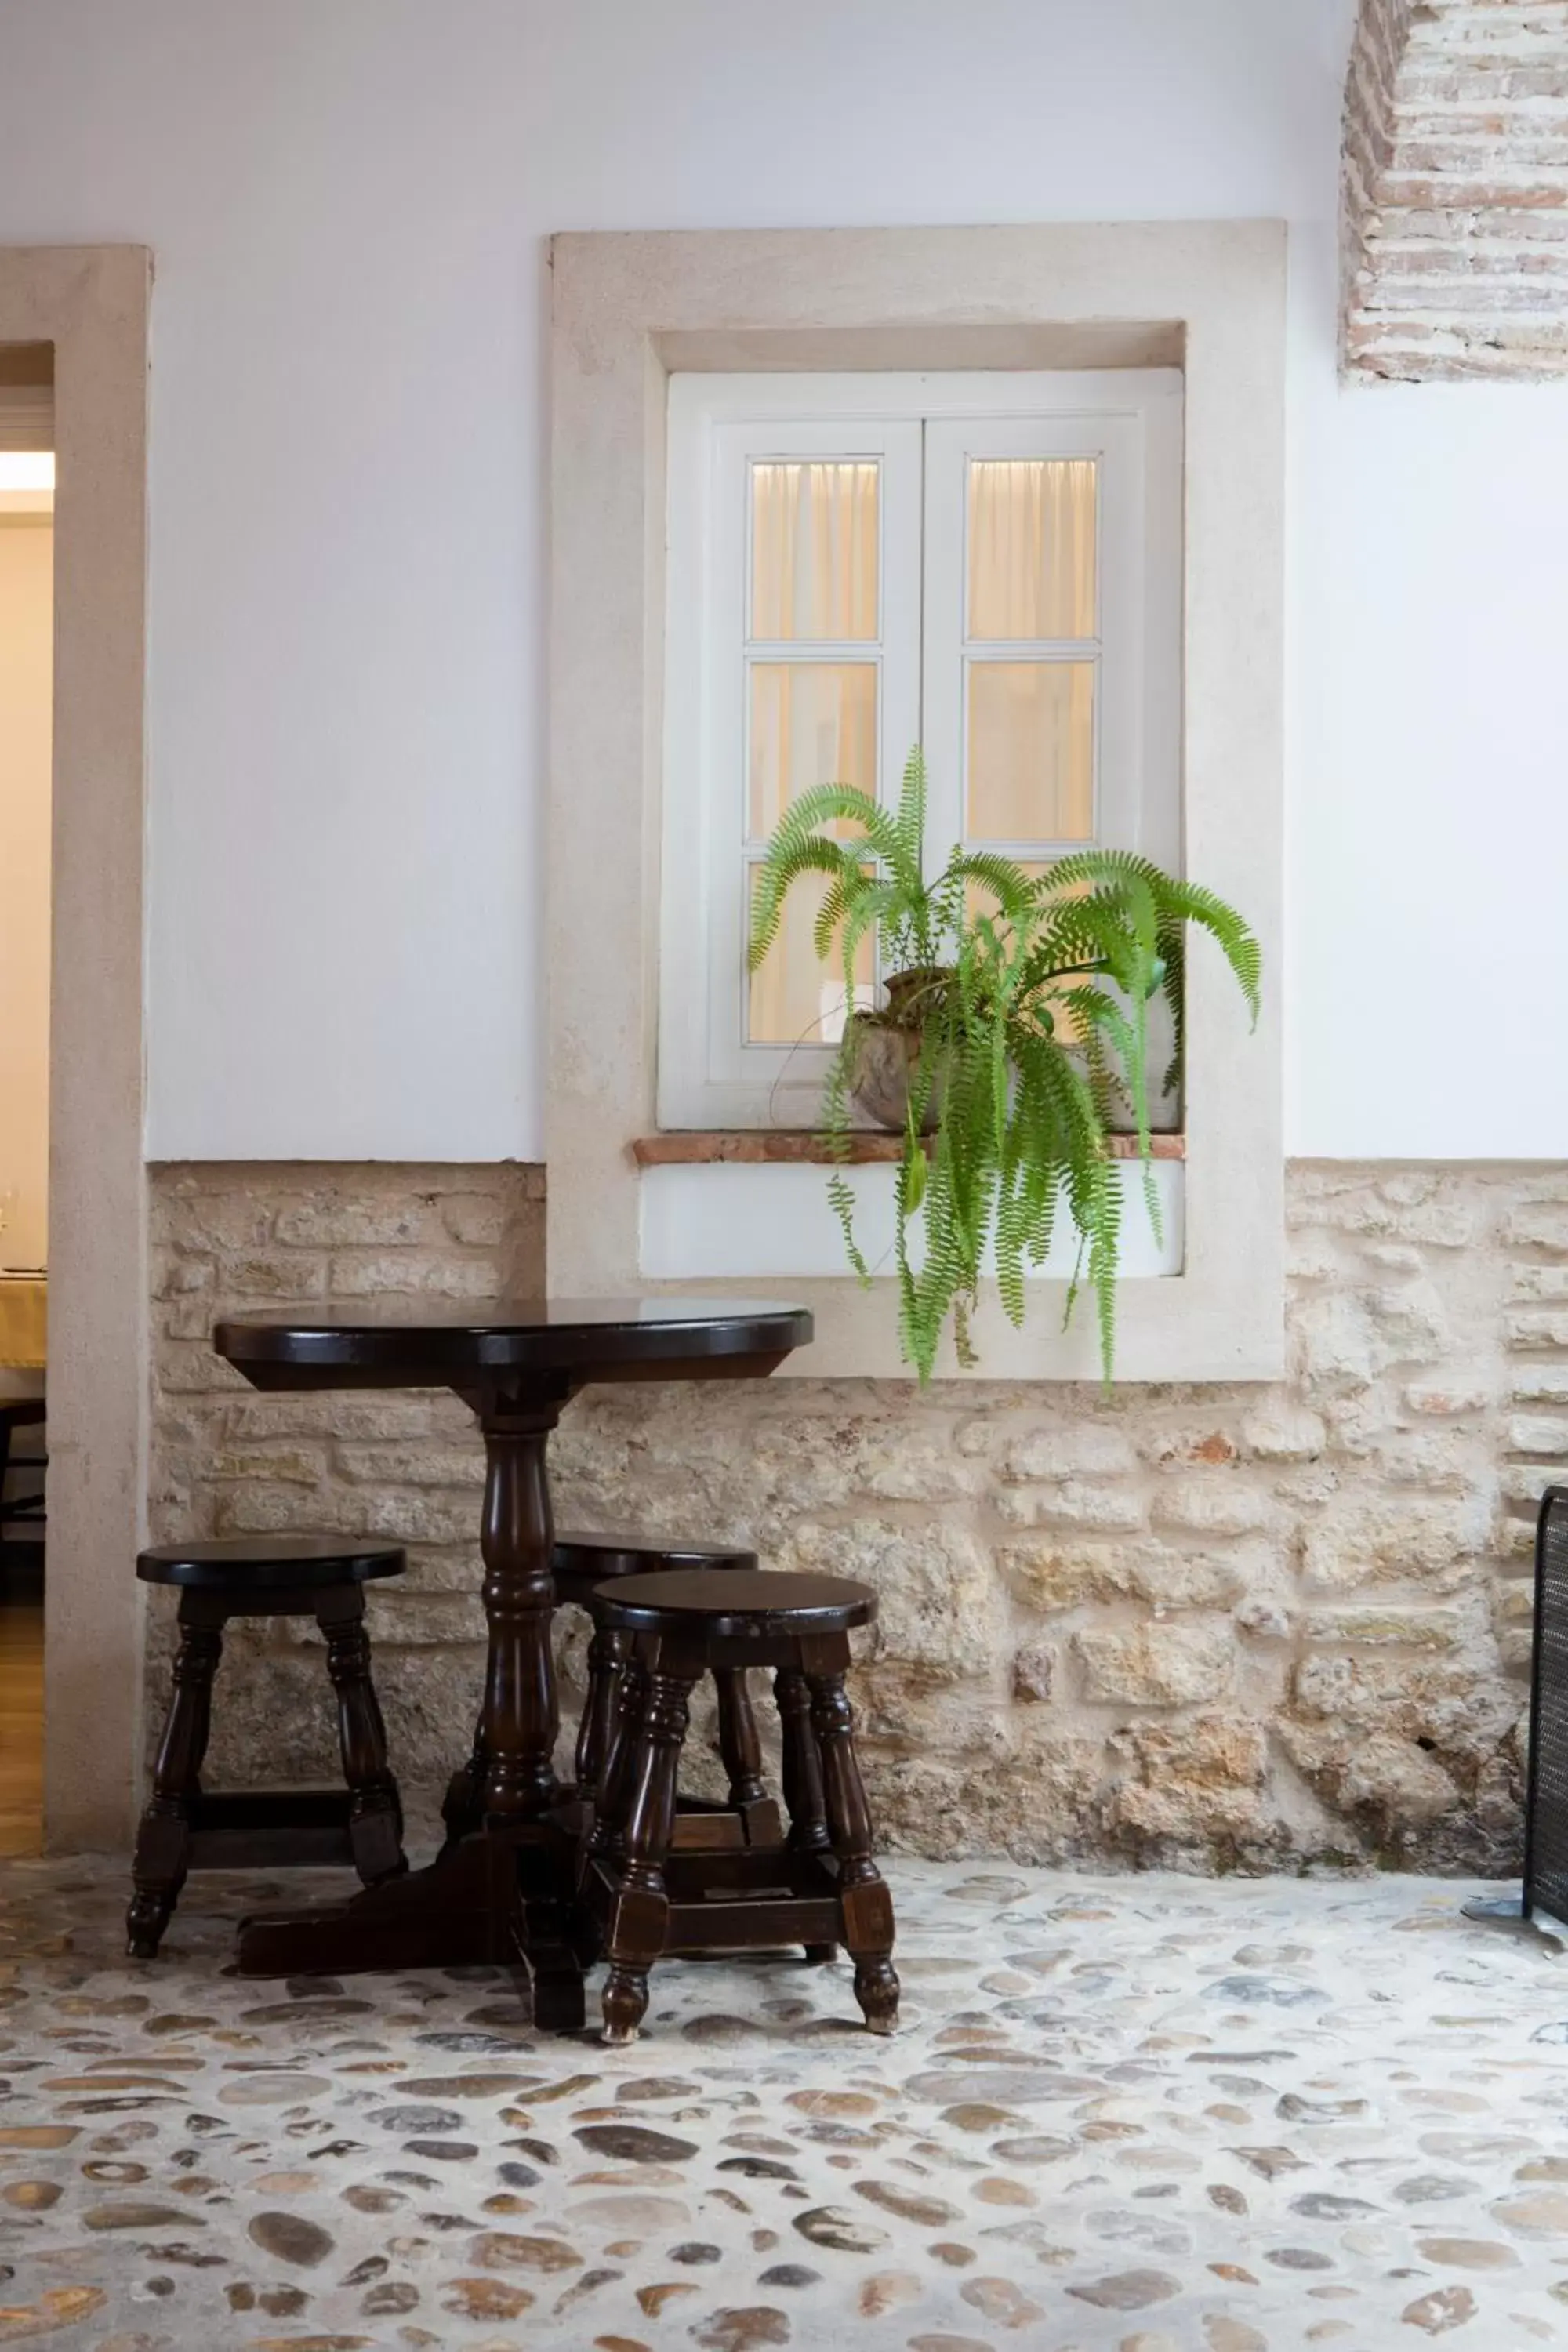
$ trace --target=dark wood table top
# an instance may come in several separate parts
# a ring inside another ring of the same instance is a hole
[[[814,1336],[811,1314],[778,1301],[667,1296],[643,1298],[378,1302],[353,1308],[226,1318],[215,1327],[215,1349],[258,1386],[337,1385],[477,1385],[564,1377],[573,1386],[601,1380],[719,1377],[764,1373]]]

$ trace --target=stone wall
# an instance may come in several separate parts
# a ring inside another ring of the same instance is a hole
[[[1552,377],[1568,371],[1568,5],[1551,0],[1361,0],[1345,90],[1342,159],[1342,358],[1350,374],[1399,379]]]
[[[222,1163],[155,1166],[150,1172],[153,1383],[149,1524],[153,1538],[310,1528],[380,1536],[406,1546],[409,1570],[399,1582],[373,1588],[368,1605],[379,1685],[400,1772],[415,1786],[456,1759],[477,1706],[484,1652],[477,1531],[484,1462],[471,1413],[449,1391],[258,1394],[205,1344],[220,1315],[395,1297],[458,1299],[542,1288],[543,1173],[529,1165]],[[270,1777],[310,1778],[337,1769],[322,1649],[312,1628],[262,1622],[230,1628],[217,1694],[209,1776],[215,1785]],[[163,1594],[149,1596],[150,1738],[157,1738],[173,1612]]]
[[[1345,1860],[1504,1871],[1516,1866],[1532,1506],[1568,1458],[1568,1169],[1298,1164],[1290,1170],[1289,1378],[1277,1385],[1092,1388],[816,1382],[603,1389],[569,1408],[552,1450],[560,1521],[749,1540],[774,1565],[844,1570],[879,1588],[883,1617],[856,1679],[869,1780],[888,1843],[911,1850],[1256,1868]],[[220,1167],[157,1170],[153,1521],[161,1534],[317,1525],[395,1537],[411,1549],[407,1584],[374,1598],[379,1669],[399,1767],[411,1787],[433,1788],[462,1748],[479,1687],[477,1518],[482,1458],[469,1416],[451,1397],[414,1395],[255,1396],[209,1354],[203,1337],[223,1307],[395,1293],[459,1297],[537,1281],[542,1171],[521,1169]],[[331,1759],[319,1657],[288,1628],[237,1639],[222,1692],[214,1775],[328,1769]],[[569,1703],[582,1636],[566,1641]]]

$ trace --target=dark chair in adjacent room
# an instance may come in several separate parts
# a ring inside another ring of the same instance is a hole
[[[29,1538],[46,1527],[45,1475],[47,1463],[47,1452],[16,1453],[13,1443],[15,1432],[46,1425],[47,1400],[38,1398],[0,1400],[0,1551],[12,1545],[20,1553],[25,1547],[16,1542],[17,1531]],[[24,1549],[42,1560],[42,1547],[28,1541]],[[14,1491],[26,1482],[26,1491]]]

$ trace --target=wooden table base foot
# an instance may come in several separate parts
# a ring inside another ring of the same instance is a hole
[[[273,1977],[489,1964],[527,1969],[531,1983],[533,2021],[542,2031],[572,2032],[584,2025],[583,1969],[573,1943],[572,1855],[569,1843],[554,1823],[488,1829],[448,1847],[426,1868],[366,1889],[344,1904],[252,1915],[239,1923],[237,1966],[241,1976]]]

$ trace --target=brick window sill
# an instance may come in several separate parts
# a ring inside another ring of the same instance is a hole
[[[668,1131],[636,1139],[628,1148],[638,1167],[718,1164],[833,1164],[835,1156],[826,1149],[819,1134],[807,1130]],[[893,1163],[901,1156],[901,1136],[876,1130],[857,1130],[848,1139],[849,1165]],[[1185,1137],[1178,1133],[1156,1133],[1151,1139],[1153,1159],[1180,1161],[1185,1159]],[[1117,1134],[1110,1139],[1112,1156],[1130,1160],[1138,1154],[1135,1137]]]

